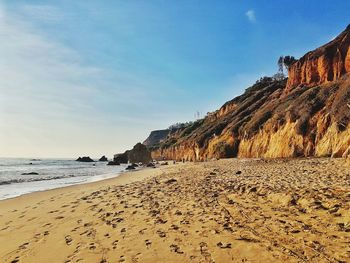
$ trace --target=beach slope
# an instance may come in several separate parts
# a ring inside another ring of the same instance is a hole
[[[297,159],[291,160],[229,159],[200,163],[189,163],[164,166],[124,174],[114,179],[31,194],[0,202],[0,262],[195,262],[348,262],[350,255],[350,175],[349,168],[342,159],[316,159]]]

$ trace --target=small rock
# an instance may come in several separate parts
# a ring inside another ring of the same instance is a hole
[[[40,175],[36,172],[30,172],[28,173],[23,173],[20,175]]]
[[[130,165],[125,169],[128,170],[135,170],[135,167],[131,165]]]
[[[178,181],[175,179],[170,179],[168,180],[164,183],[169,184],[176,183]]]
[[[223,249],[230,248],[231,248],[231,243],[224,243],[221,242],[217,243],[217,245],[218,247]]]
[[[120,165],[120,163],[116,161],[110,161],[106,164],[109,165]]]

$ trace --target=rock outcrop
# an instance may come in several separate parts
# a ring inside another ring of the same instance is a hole
[[[289,67],[289,77],[286,89],[287,92],[300,85],[313,86],[337,80],[342,76],[350,71],[350,24],[340,35],[330,42],[325,45],[310,52],[309,52]]]
[[[107,162],[108,160],[108,158],[104,155],[98,160],[101,162]]]
[[[140,143],[137,143],[133,148],[133,149],[128,152],[128,161],[132,163],[138,163],[140,162],[144,164],[147,164],[152,161],[151,153],[147,148],[146,146]]]
[[[77,157],[79,158],[75,160],[77,161],[80,162],[93,162],[95,161],[88,156],[83,156],[85,157]]]
[[[120,163],[116,161],[110,161],[106,164],[110,166],[113,165],[120,165]]]
[[[125,164],[128,163],[128,152],[130,151],[126,151],[123,153],[115,154],[113,160],[113,161],[117,163],[121,163]]]
[[[123,153],[115,154],[113,160],[114,163],[120,163],[118,164],[125,163],[123,164],[130,163],[140,163],[147,164],[151,162],[152,160],[151,153],[149,149],[144,145],[140,143],[137,143],[133,148],[132,150],[128,150]]]
[[[241,95],[226,103],[218,110],[209,114],[205,118],[189,124],[168,135],[166,139],[156,146],[151,148],[153,159],[202,160],[212,158],[235,157],[263,157],[267,158],[309,156],[329,156],[338,157],[350,155],[350,74],[346,73],[350,71],[350,29],[349,27],[331,42],[307,54],[292,64],[289,70],[290,79],[278,80],[266,77],[260,80]]]
[[[171,131],[169,130],[171,129],[163,129],[165,130],[160,130],[152,131],[149,136],[143,143],[144,145],[148,147],[152,147],[160,144],[161,142],[165,140]]]

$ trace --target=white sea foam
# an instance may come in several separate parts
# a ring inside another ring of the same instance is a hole
[[[7,158],[0,158],[0,200],[14,197],[28,193],[52,189],[77,184],[101,180],[118,176],[121,172],[125,170],[126,165],[114,166],[107,166],[105,162],[83,163],[72,160],[42,159]],[[27,174],[29,173],[39,173],[37,174]]]

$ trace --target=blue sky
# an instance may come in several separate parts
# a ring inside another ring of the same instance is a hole
[[[257,1],[202,1],[187,0],[169,1],[90,1],[86,0],[54,1],[6,1],[0,0],[0,156],[74,157],[80,155],[98,156],[104,154],[111,155],[131,147],[138,141],[143,141],[151,130],[165,128],[174,122],[193,120],[196,111],[204,113],[217,109],[225,102],[242,93],[247,86],[263,75],[273,75],[277,69],[276,62],[279,55],[293,55],[298,57],[335,37],[350,23],[348,12],[350,1]]]

